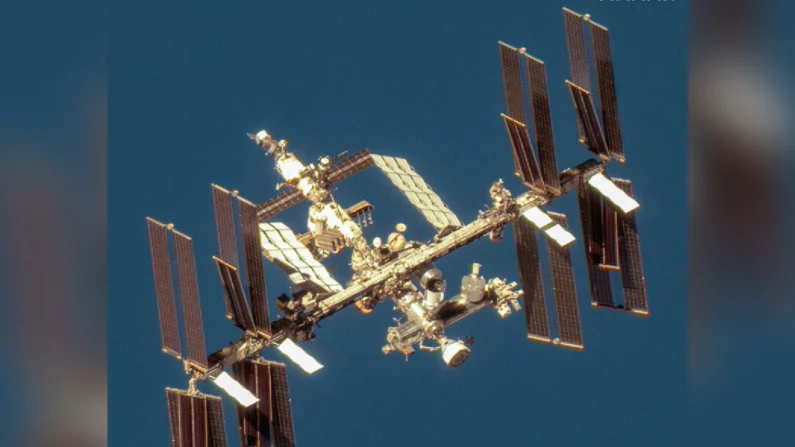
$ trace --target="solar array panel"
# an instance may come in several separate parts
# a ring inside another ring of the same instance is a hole
[[[271,385],[274,420],[273,421],[275,447],[295,447],[295,439],[288,388],[286,369],[284,365],[271,364],[270,368],[271,376]]]
[[[236,326],[247,331],[255,331],[256,329],[246,298],[238,270],[218,257],[212,257],[216,262],[221,280],[226,294],[230,298],[232,316]]]
[[[542,194],[549,192],[554,195],[559,195],[561,191],[556,159],[547,85],[546,70],[543,61],[527,54],[524,48],[518,49],[499,41],[500,54],[507,111],[502,117],[505,122],[514,155],[515,171],[526,186]],[[538,153],[536,154],[527,128],[528,124],[523,93],[522,65],[525,71],[534,131]],[[525,63],[520,65],[520,59]]]
[[[579,211],[580,213],[586,259],[586,266],[588,273],[592,305],[599,307],[615,308],[610,280],[609,272],[598,267],[602,259],[601,254],[601,236],[603,232],[603,226],[600,219],[595,219],[594,212],[597,208],[601,212],[601,198],[582,181],[577,190]]]
[[[220,254],[216,260],[219,264],[219,271],[224,287],[225,299],[227,307],[227,317],[234,320],[236,326],[242,329],[251,331],[258,330],[265,336],[271,336],[271,331],[266,288],[256,205],[239,195],[217,185],[212,186]],[[245,284],[240,273],[237,244],[237,234],[234,216],[234,197],[237,197],[245,270]]]
[[[233,207],[233,199],[231,193],[227,190],[215,184],[211,184],[213,196],[215,219],[216,223],[219,252],[219,257],[226,262],[234,267],[238,267],[238,254]],[[225,294],[226,317],[232,318],[230,299]]]
[[[619,257],[622,275],[622,283],[625,302],[625,307],[637,314],[648,315],[649,311],[645,280],[642,263],[640,244],[635,214],[629,215],[619,215]],[[620,179],[612,179],[616,185],[629,195],[633,195],[631,182]]]
[[[325,292],[332,293],[343,290],[342,286],[335,280],[324,266],[318,262],[305,245],[300,242],[290,228],[282,223],[276,222],[274,223],[260,223],[260,228],[262,237],[261,242],[266,257],[290,273],[300,273],[303,277],[311,280]]]
[[[253,321],[258,329],[268,335],[272,334],[271,330],[263,262],[261,251],[260,235],[257,218],[256,205],[241,197],[238,197],[243,238],[243,246],[245,255],[246,277]]]
[[[185,358],[195,364],[207,368],[207,356],[204,338],[198,287],[192,241],[189,237],[173,229],[177,261],[178,282],[180,291],[187,340],[187,354]]]
[[[170,423],[172,447],[225,447],[226,445],[221,399],[215,396],[196,394],[181,390],[166,388],[166,394]]]
[[[280,363],[257,360],[245,360],[233,365],[233,374],[243,386],[254,391],[259,400],[257,404],[246,409],[238,407],[238,418],[241,436],[241,443],[243,447],[295,447],[295,442],[285,365]]]
[[[601,199],[601,216],[603,223],[603,229],[604,235],[602,241],[603,246],[602,255],[602,259],[600,262],[599,267],[604,270],[609,270],[618,271],[620,268],[618,264],[618,214],[614,207],[605,200]]]
[[[537,142],[539,160],[541,172],[546,189],[553,194],[558,196],[561,192],[558,169],[556,159],[552,123],[548,95],[545,65],[542,61],[529,55],[525,54],[526,69],[528,76],[529,91],[531,108],[533,116],[534,132]]]
[[[607,28],[591,20],[589,16],[584,16],[563,7],[564,19],[572,82],[588,93],[592,92],[591,83],[591,74],[588,51],[590,47],[598,92],[599,108],[603,127],[601,131],[605,136],[606,162],[611,157],[623,163],[625,161],[616,96],[615,82],[609,35]],[[578,124],[581,138],[589,138],[586,119],[591,120],[590,116],[585,117],[582,112],[578,112]],[[588,21],[591,40],[586,42],[586,31],[582,23]],[[601,148],[599,154],[602,155]]]
[[[596,66],[596,74],[601,115],[606,137],[607,146],[612,157],[621,162],[625,162],[616,95],[613,67],[608,30],[603,26],[591,21],[591,32],[594,55],[594,62]]]
[[[371,155],[372,159],[377,167],[386,174],[390,180],[409,200],[423,215],[432,226],[439,231],[449,227],[457,228],[463,226],[457,217],[444,203],[441,199],[409,164],[405,159],[378,155]]]
[[[530,222],[523,218],[514,219],[514,230],[520,279],[524,292],[524,307],[528,338],[535,341],[546,343],[551,342],[541,271],[535,232]]]
[[[569,246],[562,248],[552,241],[548,239],[548,250],[549,254],[554,298],[561,346],[577,349],[584,349],[575,285],[575,279],[572,266]],[[550,212],[546,213],[558,224],[567,228],[567,220],[565,215],[557,213]]]
[[[180,359],[181,353],[178,320],[174,291],[170,256],[168,242],[168,231],[165,225],[151,218],[147,218],[154,278],[160,322],[162,347],[163,352]]]
[[[332,183],[337,183],[342,181],[374,165],[373,161],[371,158],[369,150],[365,149],[350,156],[343,159],[338,160],[333,164],[328,173],[328,180]]]
[[[583,16],[567,8],[563,8],[565,32],[571,72],[572,81],[581,86],[586,90],[591,91],[590,79],[588,67],[588,59],[585,35],[585,31],[582,25]]]
[[[526,123],[525,109],[523,99],[521,75],[517,49],[503,42],[499,42],[500,54],[504,89],[508,115],[512,118],[522,123]]]
[[[580,119],[589,151],[599,156],[602,160],[606,161],[610,158],[605,138],[600,124],[598,119],[591,95],[589,91],[567,80],[566,83],[569,87],[574,105]]]
[[[506,115],[502,114],[509,136],[514,156],[515,164],[517,168],[516,174],[522,179],[524,185],[541,193],[545,192],[544,183],[534,153],[529,137],[526,126],[522,123]]]
[[[306,198],[299,189],[291,186],[286,186],[287,189],[274,198],[258,205],[258,221],[263,222],[268,221],[285,210],[293,206],[303,202]]]
[[[237,414],[242,447],[273,447],[272,438],[272,399],[270,374],[268,365],[260,362],[247,359],[233,365],[233,376],[247,389],[251,390],[259,398],[259,402],[247,408],[238,407]]]
[[[590,77],[588,71],[588,63],[584,32],[581,15],[567,8],[563,8],[564,18],[564,25],[566,33],[566,39],[572,80],[586,90],[590,91]],[[586,138],[584,123],[578,115],[578,126],[580,138]]]

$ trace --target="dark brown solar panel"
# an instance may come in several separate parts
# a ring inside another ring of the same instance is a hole
[[[571,256],[569,247],[563,248],[548,238],[548,248],[550,260],[551,272],[557,319],[560,336],[561,345],[567,347],[575,349],[584,349],[581,325],[578,308],[574,274],[571,262]],[[551,212],[546,213],[557,223],[566,228],[567,220],[565,215]]]
[[[530,99],[532,107],[534,130],[537,142],[539,160],[542,176],[547,190],[551,193],[557,195],[561,193],[554,143],[552,123],[549,102],[545,67],[543,62],[526,54],[525,58],[530,90]]]
[[[374,165],[369,150],[365,149],[352,155],[337,163],[329,170],[328,179],[330,183],[338,183]]]
[[[591,248],[597,245],[594,241],[594,220],[592,216],[593,202],[593,196],[597,195],[583,182],[578,185],[578,203],[581,220],[584,244],[583,243],[586,259],[586,266],[588,273],[592,305],[612,308],[616,308],[613,300],[609,272],[599,269],[598,264],[602,256],[594,255]]]
[[[535,341],[550,343],[550,336],[545,299],[535,231],[529,222],[523,216],[514,220],[514,231],[520,279],[524,293],[524,301],[525,315],[528,337]]]
[[[601,203],[603,226],[602,225],[603,233],[602,240],[603,248],[602,252],[603,256],[601,261],[599,267],[606,270],[619,270],[618,261],[618,220],[617,213],[614,207],[602,198]]]
[[[649,315],[649,310],[645,279],[643,269],[640,245],[635,214],[629,215],[619,215],[619,257],[622,274],[622,283],[626,309],[641,315]],[[616,185],[629,195],[633,195],[631,183],[627,180],[613,179]]]
[[[178,321],[175,296],[174,291],[168,242],[168,232],[164,224],[147,217],[154,278],[160,322],[162,347],[163,351],[178,358],[181,358],[181,352]]]
[[[247,359],[233,365],[233,375],[245,388],[250,390],[260,399],[257,404],[247,408],[238,407],[238,421],[241,437],[241,446],[246,447],[272,447],[271,437],[272,431],[271,423],[272,415],[271,409],[272,405],[271,398],[270,372],[268,364]]]
[[[238,255],[232,196],[229,191],[217,185],[212,184],[213,198],[219,250],[219,257],[230,265],[238,267]]]
[[[192,428],[193,446],[199,446],[203,447],[208,446],[207,402],[206,399],[196,397],[191,398],[192,410],[192,418],[193,424]]]
[[[180,447],[201,447],[194,444],[193,433],[193,412],[194,414],[193,400],[188,396],[182,393],[178,395],[179,432],[178,445]]]
[[[291,410],[288,387],[286,369],[284,365],[275,363],[270,365],[271,388],[273,416],[273,433],[274,447],[295,447],[295,438]]]
[[[221,402],[220,398],[216,396],[200,395],[191,394],[187,391],[167,388],[166,393],[169,412],[172,441],[173,447],[226,447],[226,442]]]
[[[586,193],[587,208],[588,212],[590,225],[587,238],[585,242],[587,245],[587,249],[596,264],[601,264],[604,258],[605,223],[603,213],[605,206],[603,198],[599,194],[594,192],[591,188]]]
[[[623,163],[625,160],[619,118],[612,59],[608,29],[594,22],[590,22],[595,61],[600,109],[605,131],[607,146],[612,157]]]
[[[187,339],[187,359],[200,366],[207,367],[207,355],[203,331],[198,285],[196,274],[194,251],[191,239],[187,236],[173,229],[177,261],[178,279]]]
[[[523,100],[521,76],[517,49],[502,42],[499,42],[500,54],[505,95],[508,116],[522,123],[527,123],[526,119]]]
[[[225,290],[230,299],[232,314],[232,318],[236,326],[244,330],[251,331],[256,330],[251,312],[245,297],[242,284],[238,270],[224,261],[217,257],[212,257],[216,262],[221,280]]]
[[[585,36],[583,25],[582,15],[579,14],[567,8],[563,8],[564,22],[571,74],[573,82],[581,86],[586,90],[591,91]]]
[[[166,388],[166,394],[167,404],[170,426],[171,443],[173,447],[180,447],[179,441],[180,437],[180,432],[179,393],[177,390]]]
[[[511,142],[515,161],[518,168],[517,174],[519,175],[525,185],[541,193],[545,192],[543,180],[537,163],[533,151],[525,125],[517,121],[506,115],[502,114]]]
[[[226,447],[226,437],[222,405],[222,401],[219,397],[211,396],[206,396],[208,436],[208,447]]]
[[[582,24],[582,16],[572,11],[567,8],[563,8],[564,18],[564,24],[566,32],[566,38],[570,67],[571,77],[574,83],[583,86],[586,90],[590,90],[590,78],[588,68],[588,62],[585,41],[584,30]],[[583,120],[578,116],[578,126],[580,137],[584,138],[586,137]]]
[[[287,187],[287,190],[283,192],[276,197],[257,206],[258,210],[257,216],[260,222],[268,221],[285,210],[304,201],[306,198],[298,189],[291,187]]]
[[[267,334],[271,333],[268,304],[264,272],[262,250],[256,206],[252,203],[239,196],[240,217],[243,234],[243,243],[246,266],[246,276],[251,304],[251,309],[253,316],[253,322],[257,329]]]
[[[582,123],[588,148],[591,152],[599,156],[602,160],[606,161],[610,158],[602,129],[597,117],[595,108],[589,91],[585,90],[581,87],[573,83],[566,81],[571,93],[575,108]]]
[[[231,265],[238,267],[238,256],[237,243],[233,210],[233,204],[232,197],[229,191],[217,185],[211,184],[212,189],[219,250],[219,257]],[[227,319],[231,317],[231,310],[229,297],[225,295],[225,302]]]

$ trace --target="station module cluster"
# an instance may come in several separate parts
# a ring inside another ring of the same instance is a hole
[[[454,339],[446,334],[451,325],[489,307],[503,317],[523,309],[529,340],[575,349],[584,348],[570,250],[575,238],[567,229],[567,216],[541,209],[558,197],[573,191],[578,197],[592,306],[649,315],[634,212],[640,207],[632,196],[631,182],[605,176],[605,166],[611,159],[624,163],[624,157],[607,29],[584,16],[563,8],[572,79],[566,82],[577,114],[579,141],[597,157],[561,172],[557,168],[544,63],[521,50],[499,42],[507,110],[502,116],[514,154],[515,172],[527,190],[514,197],[500,178],[488,190],[492,204],[473,221],[464,225],[404,159],[361,152],[321,158],[315,163],[305,164],[289,150],[289,144],[264,130],[248,135],[275,163],[282,180],[278,196],[258,206],[222,186],[212,185],[219,250],[214,258],[223,285],[227,317],[244,332],[241,339],[209,355],[205,349],[192,240],[169,225],[147,218],[164,352],[182,360],[190,379],[188,390],[166,389],[174,447],[224,446],[226,442],[220,398],[198,392],[196,381],[210,380],[237,401],[242,446],[285,446],[295,445],[284,364],[261,359],[260,350],[273,346],[309,374],[323,366],[297,344],[313,340],[318,323],[352,304],[361,314],[369,314],[380,304],[388,301],[399,316],[388,330],[382,351],[408,357],[417,350],[438,352],[446,365],[456,368],[467,360],[474,338]],[[379,168],[437,230],[430,242],[409,241],[407,225],[399,222],[385,240],[366,238],[364,228],[372,222],[373,205],[363,200],[345,209],[332,195],[332,186],[370,167]],[[476,262],[453,293],[435,261],[487,235],[492,242],[501,242],[506,225],[513,224],[521,285],[500,277],[485,278]],[[294,286],[275,300],[281,318],[271,320],[262,257],[284,269]],[[558,334],[551,337],[537,244],[539,232],[547,240]],[[298,234],[283,223],[272,221],[280,212],[308,200],[307,231]],[[353,277],[342,286],[321,262],[348,252]],[[168,239],[172,238],[187,348],[182,352]],[[624,302],[614,301],[610,272],[620,272]],[[600,115],[592,98],[588,48],[594,61]],[[531,112],[535,145],[528,132],[527,110]],[[242,238],[243,264],[238,255],[238,230]],[[526,111],[524,89],[529,100]]]

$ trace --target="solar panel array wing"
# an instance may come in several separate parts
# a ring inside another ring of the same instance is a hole
[[[527,123],[526,119],[523,100],[522,85],[518,55],[517,49],[503,42],[499,42],[500,54],[502,69],[503,83],[507,108],[508,116],[522,123]]]
[[[274,447],[295,447],[295,439],[288,388],[286,369],[285,365],[274,363],[270,365],[273,412]]]
[[[374,163],[370,156],[369,150],[365,149],[350,156],[334,164],[328,174],[328,180],[332,183],[340,182],[374,165]]]
[[[600,108],[608,149],[613,158],[623,163],[625,160],[619,118],[613,67],[608,29],[599,24],[590,21],[591,34],[594,52]]]
[[[273,223],[260,223],[262,247],[267,258],[290,273],[299,273],[304,277],[310,279],[324,291],[330,293],[341,291],[342,287],[331,275],[323,265],[318,262],[307,248],[297,239],[295,234],[284,223],[277,222]]]
[[[220,398],[215,396],[192,394],[186,391],[167,388],[166,394],[170,420],[172,447],[225,447],[226,443],[221,402]]]
[[[217,257],[212,257],[216,262],[224,289],[230,300],[232,316],[236,326],[247,331],[255,331],[256,328],[246,299],[239,272],[236,268]]]
[[[550,261],[552,281],[561,346],[577,349],[584,349],[574,276],[569,246],[562,248],[557,244],[548,239],[548,248]],[[565,215],[551,212],[546,213],[558,224],[567,228],[567,220]]]
[[[269,220],[276,216],[285,210],[304,201],[306,198],[298,189],[288,185],[287,189],[276,197],[258,205],[258,210],[257,214],[259,222],[264,222]]]
[[[517,169],[516,173],[527,187],[535,190],[541,193],[545,192],[544,184],[534,153],[529,137],[526,126],[518,121],[506,115],[502,114],[511,143],[515,162]]]
[[[582,227],[586,259],[591,295],[592,305],[611,308],[615,308],[610,280],[609,272],[598,268],[598,264],[602,257],[593,253],[600,244],[595,236],[602,230],[601,220],[594,219],[594,211],[602,199],[583,182],[578,185],[577,195]]]
[[[649,311],[645,279],[643,270],[640,245],[635,214],[629,215],[619,215],[619,257],[622,275],[622,283],[625,302],[625,307],[637,314],[648,315]],[[629,195],[633,195],[631,182],[619,179],[612,179],[616,185]]]
[[[273,447],[272,438],[272,403],[270,369],[267,364],[247,359],[233,365],[233,376],[247,389],[251,390],[259,398],[259,402],[247,408],[238,406],[238,420],[242,447]]]
[[[232,196],[228,190],[212,183],[211,187],[213,195],[214,209],[220,258],[229,264],[236,267],[238,266],[238,253],[233,208],[233,203]],[[225,302],[227,319],[232,317],[231,308],[229,297],[225,295]]]
[[[181,359],[181,351],[177,311],[173,283],[168,241],[168,231],[165,225],[151,218],[147,218],[154,278],[160,322],[162,347],[163,352]]]
[[[571,93],[572,99],[583,127],[585,137],[589,151],[599,156],[602,160],[607,161],[610,159],[606,141],[599,122],[590,92],[573,83],[566,81]]]
[[[547,190],[552,194],[559,195],[561,191],[559,180],[559,174],[556,161],[552,123],[549,103],[545,65],[542,61],[529,55],[525,55],[526,68],[528,77],[530,101],[533,115],[534,131],[537,141],[539,161],[542,177]]]
[[[524,293],[524,307],[528,338],[535,341],[547,343],[551,341],[544,293],[542,280],[541,269],[535,232],[530,222],[521,217],[514,220],[514,232],[520,278]]]
[[[385,173],[390,180],[409,200],[423,215],[430,224],[439,231],[448,227],[453,227],[457,228],[462,226],[461,222],[453,212],[443,203],[441,199],[408,163],[405,159],[378,155],[371,155],[375,165]]]
[[[177,261],[178,281],[183,311],[187,341],[187,354],[186,359],[197,365],[207,368],[207,356],[203,331],[198,285],[196,274],[194,251],[191,238],[173,229]]]
[[[246,276],[254,323],[259,330],[269,335],[271,331],[263,263],[261,251],[260,231],[258,226],[256,205],[239,196],[240,217],[243,235],[243,244],[245,256]]]

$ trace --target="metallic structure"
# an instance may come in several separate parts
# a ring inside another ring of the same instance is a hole
[[[499,45],[507,113],[502,115],[514,156],[515,173],[528,190],[514,197],[500,178],[489,189],[492,204],[473,221],[464,225],[405,159],[372,154],[368,151],[322,158],[306,165],[290,152],[287,140],[276,140],[265,130],[248,136],[274,160],[283,182],[277,185],[280,195],[258,206],[233,191],[212,184],[219,252],[214,258],[223,286],[227,317],[244,333],[239,340],[211,354],[206,353],[191,239],[169,226],[148,218],[153,266],[161,325],[163,351],[181,360],[190,378],[188,391],[166,389],[174,447],[225,446],[220,400],[197,391],[196,381],[210,380],[237,401],[242,446],[294,446],[285,365],[260,359],[259,351],[271,345],[310,374],[323,367],[296,343],[314,340],[317,323],[352,305],[365,316],[387,300],[399,314],[395,326],[387,329],[384,354],[398,352],[407,358],[418,350],[438,352],[447,366],[457,367],[466,361],[474,338],[452,339],[446,334],[451,325],[481,310],[492,307],[502,318],[523,308],[528,339],[574,349],[584,349],[570,248],[575,238],[568,230],[567,216],[542,210],[557,198],[574,191],[578,199],[592,306],[648,315],[649,311],[634,212],[638,209],[629,180],[611,179],[604,172],[609,160],[625,161],[621,136],[607,29],[584,16],[563,8],[572,80],[566,81],[577,115],[579,141],[596,157],[559,173],[556,160],[544,62],[500,41]],[[378,168],[407,198],[437,232],[426,243],[407,239],[407,226],[399,222],[386,238],[366,239],[364,229],[372,220],[373,206],[364,200],[345,208],[332,196],[332,186],[370,167]],[[446,278],[433,262],[487,235],[492,242],[501,242],[506,225],[513,225],[521,286],[500,278],[484,278],[477,263],[451,294]],[[275,300],[280,318],[270,318],[262,257],[284,269],[294,286]],[[558,334],[551,334],[538,249],[539,233],[547,242]],[[280,212],[308,200],[307,232],[297,234],[284,223],[272,221]],[[322,261],[349,251],[352,277],[342,284],[333,277]],[[178,288],[185,325],[187,352],[182,352],[168,238],[173,236]],[[611,273],[620,273],[624,300],[617,301],[612,292]],[[589,53],[595,65],[599,112],[591,94]],[[243,247],[243,270],[239,261],[238,246]]]

